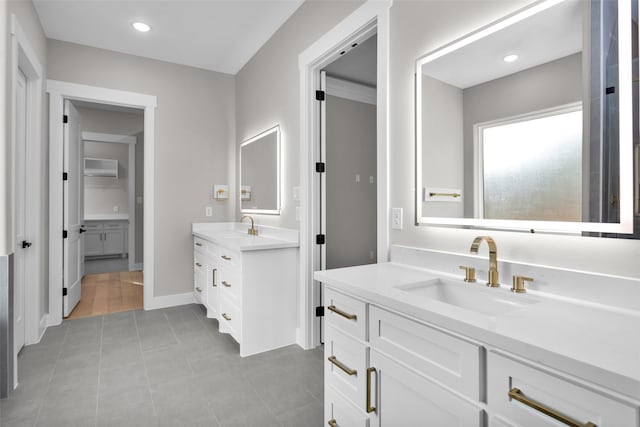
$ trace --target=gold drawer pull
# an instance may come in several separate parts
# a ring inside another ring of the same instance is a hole
[[[202,264],[198,262],[197,262],[194,264],[198,267],[202,267]]]
[[[371,405],[371,373],[376,373],[377,377],[377,373],[376,368],[372,367],[368,367],[366,371],[367,375],[366,382],[366,412],[369,413],[374,412],[376,411],[376,407]]]
[[[226,287],[230,287],[233,286],[229,283],[225,281],[222,281],[222,284]]]
[[[350,314],[343,311],[335,307],[335,305],[331,305],[327,307],[328,309],[329,310],[337,314],[350,320],[357,320],[357,315],[355,314]]]
[[[354,370],[347,367],[343,364],[337,360],[335,356],[331,356],[327,358],[331,363],[346,373],[351,376],[357,376],[357,370]]]
[[[212,269],[212,287],[217,287],[217,279],[216,281],[217,275],[217,269],[213,268],[215,269]]]
[[[201,243],[197,242],[196,241],[195,245],[201,247],[203,246]]]
[[[331,427],[338,427],[337,421],[334,419],[332,419],[328,421],[328,425]]]
[[[222,313],[222,316],[225,320],[230,321],[231,321],[231,319],[226,313]]]
[[[512,388],[508,393],[509,397],[518,401],[529,407],[542,413],[562,423],[572,427],[598,427],[592,422],[583,423],[576,421],[558,412],[524,396],[520,389],[516,388]]]
[[[231,259],[232,258],[225,255],[222,255],[221,258],[225,260],[230,261]]]
[[[202,291],[202,289],[198,287],[196,287],[196,291],[201,293]]]

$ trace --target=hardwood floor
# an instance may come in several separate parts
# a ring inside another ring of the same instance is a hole
[[[82,296],[80,301],[67,319],[73,319],[96,316],[106,314],[139,309],[143,309],[143,275],[141,271],[127,272],[93,274],[85,275],[82,281]]]

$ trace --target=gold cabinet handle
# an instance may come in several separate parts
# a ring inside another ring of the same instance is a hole
[[[212,287],[217,287],[216,279],[217,277],[217,269],[213,268],[215,269],[212,269]]]
[[[221,258],[225,260],[230,261],[231,259],[232,258],[225,255],[222,255]]]
[[[225,320],[230,321],[231,321],[231,319],[226,313],[222,313],[222,316]]]
[[[230,287],[233,286],[229,283],[225,281],[222,281],[222,284],[226,287]]]
[[[335,305],[331,305],[327,307],[328,309],[329,310],[341,316],[350,320],[357,320],[357,315],[355,314],[350,314],[343,311],[335,307]]]
[[[203,246],[201,243],[197,242],[196,241],[195,245],[201,247]]]
[[[590,422],[584,423],[579,422],[544,405],[528,398],[517,388],[512,388],[508,393],[509,398],[516,400],[531,408],[544,414],[566,425],[573,427],[597,427],[594,423]]]
[[[331,427],[338,427],[337,421],[334,419],[332,419],[328,421],[328,425]]]
[[[202,291],[202,289],[198,287],[196,287],[196,291],[201,293]]]
[[[335,356],[332,356],[328,357],[329,362],[331,363],[346,373],[350,376],[357,376],[357,370],[354,370],[349,368],[337,360]]]
[[[377,373],[376,368],[372,367],[368,367],[366,371],[366,412],[369,413],[374,412],[376,411],[376,407],[371,405],[371,375],[372,373],[376,373],[376,377],[377,377]]]
[[[198,262],[197,262],[194,264],[198,267],[202,267],[202,264]]]

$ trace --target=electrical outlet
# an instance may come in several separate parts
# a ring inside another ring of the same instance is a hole
[[[118,213],[119,211],[119,206],[113,206],[113,211],[114,213]]]
[[[392,229],[402,230],[403,226],[403,208],[392,208]]]
[[[213,208],[209,206],[205,207],[205,213],[206,217],[211,217],[213,214]]]
[[[369,179],[370,184],[373,184],[374,182],[374,176],[370,176]]]
[[[369,253],[369,257],[371,261],[372,260],[375,258],[375,254],[373,250],[372,249]]]

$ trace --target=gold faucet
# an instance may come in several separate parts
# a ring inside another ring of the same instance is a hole
[[[243,215],[240,221],[241,222],[246,218],[248,218],[251,222],[251,226],[248,230],[248,234],[253,236],[257,236],[258,235],[258,231],[254,226],[254,220],[251,216],[247,215]]]
[[[470,252],[474,254],[478,254],[478,249],[482,241],[486,241],[488,245],[489,249],[489,264],[488,279],[487,286],[494,287],[499,287],[499,275],[497,267],[497,247],[495,242],[492,237],[486,236],[477,236],[473,241],[470,250]]]

